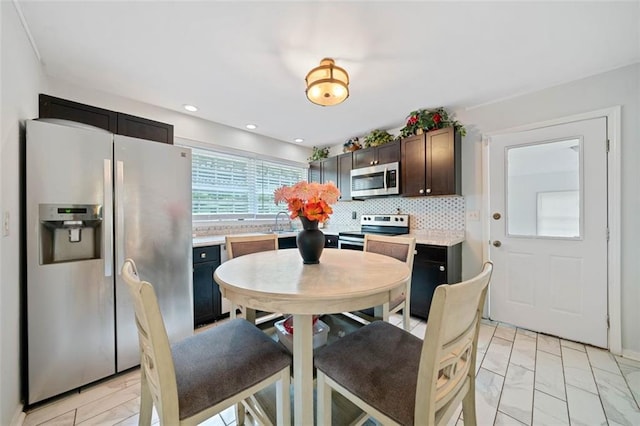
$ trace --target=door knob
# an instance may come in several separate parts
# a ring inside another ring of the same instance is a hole
[[[494,220],[499,220],[501,218],[501,214],[496,212],[496,214],[495,212],[492,216]]]
[[[497,247],[501,247],[502,243],[500,242],[502,241],[496,240],[492,243],[493,245],[493,246]]]

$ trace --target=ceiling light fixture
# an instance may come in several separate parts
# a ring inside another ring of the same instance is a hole
[[[194,112],[198,111],[198,109],[197,107],[193,105],[186,104],[182,106],[184,107],[184,109],[190,112]]]
[[[250,130],[255,130],[257,127],[257,125],[253,124],[248,124],[247,123],[246,128]]]
[[[331,106],[336,105],[346,100],[349,95],[349,77],[347,73],[343,68],[336,66],[334,60],[330,58],[325,58],[320,61],[320,65],[309,72],[305,78],[307,87],[306,92],[307,98],[313,103],[323,106]]]
[[[300,138],[297,138],[293,140],[295,141],[293,142],[300,143],[304,142],[304,139]]]

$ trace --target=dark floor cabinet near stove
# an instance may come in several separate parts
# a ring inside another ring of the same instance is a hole
[[[193,287],[194,309],[194,327],[209,323],[222,317],[222,300],[218,284],[214,281],[213,274],[215,270],[221,263],[221,254],[219,245],[204,247],[193,247]]]
[[[412,316],[428,319],[429,312],[434,291],[437,286],[445,283],[449,284],[456,283],[461,281],[461,250],[462,244],[457,244],[451,247],[419,244],[417,243],[412,275],[410,308]]]

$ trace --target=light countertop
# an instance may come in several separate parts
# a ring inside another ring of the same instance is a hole
[[[444,246],[453,246],[464,241],[464,231],[421,230],[409,233],[410,236],[415,236],[417,244],[422,244]],[[225,235],[210,235],[208,236],[197,236],[193,238],[193,247],[202,247],[225,244]],[[278,233],[278,237],[293,237],[297,236],[298,231],[291,231]],[[338,235],[338,230],[322,229],[324,235]],[[247,233],[245,234],[233,234],[236,235],[263,235],[266,233]]]

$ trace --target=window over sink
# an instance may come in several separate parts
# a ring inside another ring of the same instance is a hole
[[[283,208],[274,204],[273,191],[283,185],[290,185],[306,178],[307,174],[306,165],[300,165],[282,160],[260,158],[249,153],[231,153],[191,146],[192,152],[192,204],[193,220],[238,219],[270,218]]]

